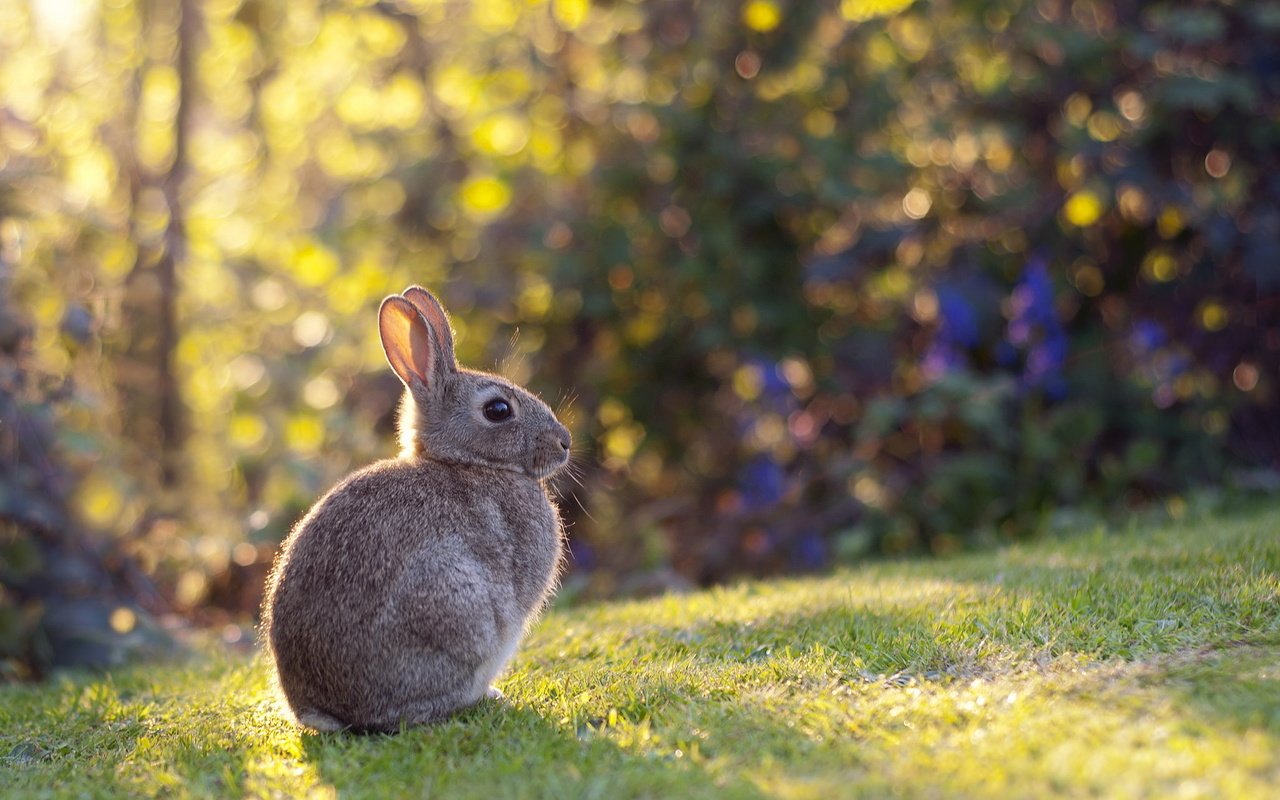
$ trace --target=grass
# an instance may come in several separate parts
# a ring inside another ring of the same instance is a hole
[[[1088,535],[937,561],[878,564],[824,578],[757,583],[650,601],[595,605],[550,613],[538,626],[501,685],[508,700],[484,704],[447,723],[394,736],[311,735],[297,730],[282,717],[262,660],[216,656],[174,665],[136,667],[105,676],[68,676],[46,686],[0,688],[0,794],[17,797],[156,795],[213,797],[250,796],[656,798],[678,797],[783,798],[879,797],[1264,797],[1280,788],[1280,513],[1280,508]]]

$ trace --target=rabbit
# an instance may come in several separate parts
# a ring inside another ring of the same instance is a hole
[[[547,489],[547,480],[569,461],[571,433],[542,400],[502,378],[457,365],[449,317],[440,302],[425,289],[415,286],[383,300],[377,322],[387,361],[406,388],[400,411],[401,449],[399,457],[374,463],[339,482],[306,513],[284,542],[268,582],[262,617],[266,641],[284,697],[299,724],[321,731],[395,732],[403,726],[434,723],[499,691],[491,686],[556,587],[562,562],[562,522]]]

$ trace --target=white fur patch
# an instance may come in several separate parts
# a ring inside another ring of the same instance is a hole
[[[517,628],[508,638],[501,648],[491,657],[483,662],[477,670],[474,685],[478,693],[482,695],[487,692],[494,680],[502,673],[517,649],[520,642],[522,631]]]
[[[299,724],[316,730],[320,732],[338,732],[348,727],[338,720],[322,712],[311,710],[307,710],[298,715],[297,720]]]

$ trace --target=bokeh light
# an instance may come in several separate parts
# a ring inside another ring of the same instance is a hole
[[[276,544],[315,497],[356,466],[394,454],[399,385],[386,368],[373,321],[379,299],[414,282],[433,288],[453,311],[460,360],[526,382],[565,415],[578,445],[579,480],[556,483],[578,561],[569,584],[581,596],[616,594],[638,573],[706,583],[733,576],[815,569],[879,553],[934,552],[1035,534],[1060,506],[1112,508],[1146,504],[1253,469],[1279,469],[1280,192],[1274,9],[1246,2],[1194,8],[1153,0],[1123,12],[1099,2],[927,4],[898,0],[688,2],[249,0],[164,4],[54,0],[16,3],[0,20],[0,336],[7,396],[40,420],[22,452],[52,453],[6,493],[65,509],[138,562],[172,608],[233,617],[256,609],[218,593],[234,579],[260,582]]]

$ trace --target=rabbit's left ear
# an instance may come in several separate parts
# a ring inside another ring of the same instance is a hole
[[[401,295],[416,308],[431,329],[441,365],[447,369],[456,371],[457,365],[454,349],[453,334],[450,319],[443,306],[435,296],[421,286],[411,286]]]
[[[390,365],[401,380],[410,389],[429,389],[439,384],[441,377],[441,364],[438,345],[433,333],[417,308],[403,297],[392,295],[384,300],[379,311],[379,332],[384,352]]]

